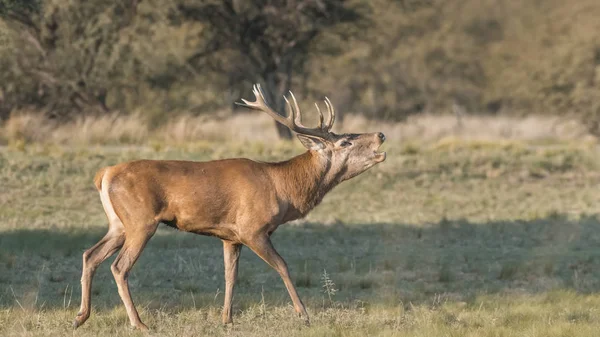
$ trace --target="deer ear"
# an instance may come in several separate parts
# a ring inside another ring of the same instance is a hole
[[[310,150],[314,150],[316,151],[321,150],[325,148],[325,144],[324,143],[321,139],[300,134],[297,134],[298,139],[300,140],[304,147]]]

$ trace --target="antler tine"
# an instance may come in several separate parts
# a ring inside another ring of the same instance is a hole
[[[253,93],[255,96],[256,101],[252,102],[249,101],[245,99],[241,99],[243,103],[235,102],[235,104],[237,104],[241,106],[244,106],[255,109],[261,109],[262,105],[260,101],[264,102],[265,101],[260,86],[260,84],[256,84],[254,85],[253,86]]]
[[[328,97],[325,97],[325,103],[328,109],[330,116],[327,127],[327,131],[329,131],[332,129],[335,119],[335,110],[332,103],[331,102]]]
[[[255,96],[256,101],[252,102],[245,99],[241,99],[243,103],[236,102],[236,104],[247,107],[252,109],[264,111],[265,112],[278,122],[293,130],[294,126],[290,119],[286,118],[275,111],[271,109],[266,100],[260,84],[255,84],[253,87],[253,93]]]
[[[323,127],[324,117],[322,112],[319,107],[318,103],[314,102],[315,106],[319,114],[319,122],[318,127],[319,129],[323,129]]]
[[[294,111],[293,118],[294,123],[298,126],[303,127],[302,123],[301,112],[299,108],[299,106],[295,97],[292,91],[288,91],[291,98],[294,104],[293,109],[288,100],[284,95],[284,98],[288,106],[288,108],[292,111]]]
[[[284,95],[283,97],[286,103],[287,109],[289,111],[288,120],[293,121],[295,122],[297,118],[296,112],[292,106],[291,105],[287,97]]]

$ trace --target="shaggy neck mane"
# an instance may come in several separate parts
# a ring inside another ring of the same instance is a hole
[[[272,176],[276,186],[278,195],[284,200],[288,201],[291,207],[298,212],[297,217],[303,216],[320,203],[326,193],[328,192],[339,183],[337,174],[332,174],[331,169],[331,162],[314,151],[308,151],[287,161],[271,164]]]

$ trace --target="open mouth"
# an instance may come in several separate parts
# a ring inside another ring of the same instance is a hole
[[[375,159],[377,162],[381,162],[385,160],[386,158],[386,152],[377,150],[375,150],[374,152],[373,150],[373,154],[375,158]]]
[[[381,162],[385,160],[386,158],[386,152],[380,152],[376,151],[374,152],[375,158],[378,162]]]
[[[378,151],[381,146],[385,141],[385,135],[384,137],[383,133],[378,133],[379,138],[381,141],[377,147],[373,152],[374,157],[376,161],[377,162],[381,162],[385,160],[386,158],[386,152],[382,151]]]

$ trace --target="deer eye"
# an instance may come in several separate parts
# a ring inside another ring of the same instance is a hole
[[[340,145],[342,147],[346,147],[352,145],[352,143],[347,141],[343,141]]]

